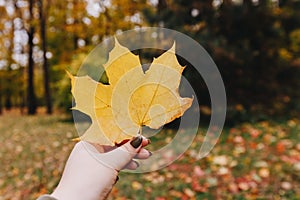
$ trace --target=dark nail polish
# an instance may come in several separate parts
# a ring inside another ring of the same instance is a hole
[[[149,151],[149,157],[151,157],[153,155],[152,152]]]
[[[149,138],[148,140],[148,144],[151,144],[151,140]]]
[[[115,185],[118,181],[119,179],[119,176],[117,176],[115,181]]]
[[[141,145],[142,141],[142,137],[140,136],[138,136],[134,138],[130,143],[134,148],[137,148]]]
[[[133,161],[136,163],[137,167],[137,169],[140,165],[137,161]]]

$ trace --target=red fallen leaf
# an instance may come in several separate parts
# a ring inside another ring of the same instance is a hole
[[[146,187],[145,190],[147,193],[151,193],[152,191],[153,190],[149,187]]]
[[[193,171],[193,175],[195,175],[197,177],[202,177],[206,174],[205,173],[199,166],[195,166]]]
[[[177,197],[175,198],[180,198],[182,195],[182,193],[176,190],[170,190],[169,192],[170,196]]]
[[[235,136],[233,140],[234,142],[235,143],[240,144],[244,144],[244,142],[245,142],[243,137],[239,136]]]
[[[245,191],[249,189],[250,188],[248,183],[246,182],[241,182],[239,183],[238,184],[238,188],[241,190]]]
[[[110,193],[111,196],[118,196],[118,192],[119,192],[118,188],[114,187],[113,188]],[[123,200],[126,198],[122,199],[122,198],[119,200]]]
[[[250,136],[251,134],[252,138],[257,138],[260,134],[262,132],[256,129],[251,129],[250,132]]]
[[[181,198],[181,200],[190,200],[190,197],[185,194],[183,194]]]
[[[164,197],[156,197],[155,200],[166,200],[166,198]]]
[[[253,192],[257,192],[257,190],[258,184],[254,181],[250,181],[249,184],[251,188],[252,193]]]
[[[178,164],[174,163],[169,166],[168,167],[169,170],[172,171],[178,171],[176,172],[180,171],[189,172],[190,170],[190,166],[191,168],[190,164]]]
[[[284,143],[280,142],[279,141],[276,145],[276,150],[278,153],[282,153],[285,152],[286,149]]]
[[[235,183],[230,183],[228,186],[229,191],[233,193],[237,193],[239,189],[237,184]]]
[[[202,187],[199,183],[198,180],[196,180],[194,179],[191,184],[193,191],[199,192],[203,192],[203,193],[208,191],[208,187],[207,184],[204,184]]]
[[[300,160],[300,156],[289,156],[284,155],[280,156],[280,159],[284,162],[291,164],[294,164],[299,162]]]
[[[231,128],[229,131],[230,135],[237,134],[241,131],[240,130],[235,128]]]
[[[30,189],[25,189],[21,191],[21,197],[25,199],[27,199],[32,192]],[[38,192],[41,194],[43,194],[47,193],[47,190],[43,190]]]
[[[256,149],[257,147],[257,143],[253,142],[250,141],[249,143],[249,147],[252,149]]]

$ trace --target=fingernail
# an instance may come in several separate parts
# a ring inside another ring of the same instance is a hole
[[[151,140],[149,138],[148,140],[148,144],[151,144]]]
[[[152,152],[149,151],[149,157],[151,157],[153,155]]]
[[[133,161],[136,163],[137,167],[137,169],[140,165],[137,161]]]
[[[117,176],[115,181],[115,185],[118,181],[119,179],[119,176]]]
[[[134,138],[130,143],[134,148],[137,148],[141,145],[142,141],[142,137],[140,136],[138,136]]]

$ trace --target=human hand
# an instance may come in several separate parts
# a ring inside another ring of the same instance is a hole
[[[77,200],[97,200],[104,199],[107,197],[118,178],[118,173],[120,170],[125,168],[130,169],[135,169],[139,166],[137,162],[132,159],[134,158],[141,159],[145,159],[151,156],[151,153],[147,150],[143,148],[150,143],[150,140],[140,136],[138,136],[127,142],[123,145],[117,148],[105,146],[101,146],[82,141],[78,142],[73,149],[68,159],[61,179],[57,187],[51,196],[59,200],[70,200],[68,199]]]

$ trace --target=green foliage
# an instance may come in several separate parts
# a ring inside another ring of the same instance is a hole
[[[225,84],[230,109],[228,111],[229,116],[228,121],[233,122],[246,121],[255,119],[259,120],[268,116],[286,116],[290,115],[300,101],[298,88],[300,83],[299,79],[300,73],[299,66],[299,39],[298,35],[300,24],[299,17],[300,5],[300,1],[259,1],[255,3],[254,1],[224,1],[218,5],[213,5],[211,1],[203,1],[161,0],[154,11],[151,9],[145,11],[146,18],[150,24],[157,25],[162,24],[166,27],[181,31],[191,36],[207,49],[218,66]],[[205,93],[206,88],[199,87],[195,84],[196,91],[200,94]],[[243,112],[234,109],[236,105],[240,105],[244,108]],[[191,76],[190,82],[197,82],[199,78]],[[209,105],[209,101],[204,101],[205,105]],[[200,95],[200,99],[205,97],[205,95]]]
[[[290,47],[293,52],[294,53],[295,53],[299,54],[300,52],[300,28],[298,29],[297,29],[291,32],[290,35],[290,43],[291,43]]]
[[[52,74],[51,76],[53,80],[52,88],[55,93],[55,98],[54,102],[57,107],[69,112],[72,107],[72,96],[70,90],[71,92],[71,83],[69,78],[66,73],[66,70],[70,72],[71,73],[76,74],[77,70],[80,68],[81,64],[87,55],[82,53],[82,54],[75,55],[74,54],[73,59],[68,65],[66,64],[62,64],[53,66],[52,70]]]
[[[57,88],[56,93],[54,93],[58,96],[56,98],[55,105],[59,108],[61,108],[67,112],[70,112],[70,110],[72,107],[72,96],[70,93],[71,87],[70,80],[65,76],[64,78],[57,83],[58,84],[53,87]]]

